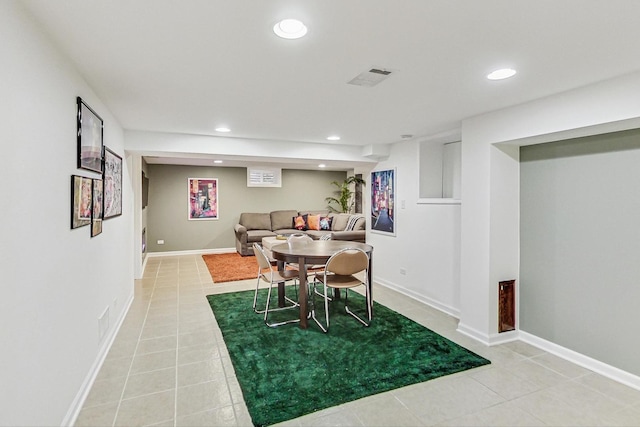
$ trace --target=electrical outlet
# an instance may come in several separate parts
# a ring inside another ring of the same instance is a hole
[[[157,244],[162,245],[165,243],[164,240],[160,239],[162,240],[157,240]]]
[[[405,268],[400,268],[400,274],[402,275],[406,275],[406,271],[407,272]]]

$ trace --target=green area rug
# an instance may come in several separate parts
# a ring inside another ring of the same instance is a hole
[[[343,300],[332,301],[330,305],[331,328],[324,335],[312,320],[307,330],[300,329],[297,323],[271,328],[263,323],[262,317],[252,311],[253,291],[230,293],[207,296],[223,335],[248,409],[255,426],[270,425],[367,396],[491,363],[485,359],[382,305],[375,303],[373,323],[367,329],[344,311]],[[349,307],[364,312],[364,298],[354,293],[349,293]],[[280,316],[297,317],[297,310],[286,310],[274,313],[273,322]],[[266,290],[259,297],[259,302],[266,302]],[[287,292],[294,292],[289,286]]]

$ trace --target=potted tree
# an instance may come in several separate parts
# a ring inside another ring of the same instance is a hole
[[[332,181],[331,184],[336,186],[337,190],[335,191],[336,197],[326,197],[325,200],[328,204],[328,207],[331,211],[341,213],[351,213],[355,202],[353,195],[352,186],[354,184],[365,185],[365,181],[361,178],[354,176],[348,176],[344,181],[340,182],[336,181]]]

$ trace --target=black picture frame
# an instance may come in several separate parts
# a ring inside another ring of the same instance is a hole
[[[92,179],[92,194],[91,237],[94,237],[102,233],[103,209],[103,189],[104,187],[102,179]]]
[[[104,148],[103,143],[103,119],[80,98],[82,97],[77,97],[77,136],[78,158],[78,168],[100,173],[103,173],[103,152]]]
[[[114,152],[105,146],[104,151],[103,176],[104,184],[103,203],[104,207],[103,214],[103,218],[106,219],[118,216],[122,214],[122,158]]]
[[[91,224],[92,218],[92,207],[93,187],[92,178],[88,178],[83,176],[71,175],[71,229],[82,227]]]

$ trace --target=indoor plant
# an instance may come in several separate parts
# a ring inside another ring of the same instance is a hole
[[[325,200],[328,204],[329,209],[334,212],[351,213],[355,201],[353,197],[352,184],[356,184],[365,185],[365,182],[362,178],[354,176],[349,176],[343,181],[341,182],[335,181],[330,182],[338,188],[335,192],[337,197],[326,197]],[[337,207],[331,206],[333,204],[337,205]]]

